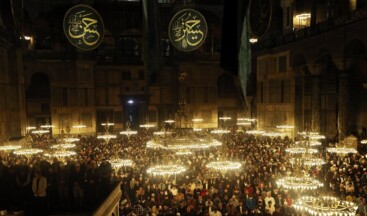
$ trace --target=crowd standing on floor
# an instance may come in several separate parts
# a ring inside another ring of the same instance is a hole
[[[367,174],[366,157],[360,153],[345,155],[330,154],[324,150],[331,139],[324,141],[324,145],[318,147],[319,153],[316,157],[325,158],[326,164],[322,166],[300,167],[289,162],[292,155],[286,154],[285,149],[294,143],[292,139],[279,137],[273,138],[250,135],[233,130],[230,134],[216,135],[217,139],[223,142],[222,146],[210,149],[194,151],[191,155],[177,155],[167,150],[146,148],[146,143],[154,136],[148,131],[128,137],[124,136],[112,139],[108,143],[93,136],[81,136],[76,148],[77,156],[64,160],[47,158],[41,155],[29,157],[19,156],[3,151],[0,166],[0,209],[17,210],[24,210],[27,215],[46,215],[57,212],[81,212],[90,211],[91,206],[97,206],[110,192],[116,182],[121,182],[122,195],[120,204],[120,215],[233,215],[301,215],[292,207],[299,194],[319,195],[326,194],[356,202],[358,206],[357,214],[367,215],[366,197],[367,193]],[[323,182],[325,187],[317,191],[301,191],[287,190],[277,185],[275,181],[283,176],[309,175]],[[163,163],[181,164],[187,166],[187,171],[182,174],[167,176],[153,176],[145,172],[149,166]],[[206,163],[220,159],[242,162],[242,169],[229,171],[218,171],[206,168]],[[112,157],[129,158],[135,165],[115,170],[107,161]],[[33,137],[32,143],[33,147],[44,148],[57,141],[46,135],[42,137]]]

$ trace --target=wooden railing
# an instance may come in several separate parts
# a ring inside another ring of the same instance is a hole
[[[121,187],[121,182],[120,182],[110,194],[102,203],[92,214],[92,216],[118,216],[119,214],[119,202],[122,194]]]

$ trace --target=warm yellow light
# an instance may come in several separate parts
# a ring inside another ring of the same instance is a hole
[[[225,117],[219,117],[220,120],[231,120],[231,117],[223,116]]]
[[[309,19],[311,16],[311,14],[309,13],[305,13],[297,15],[296,14],[296,19],[301,20]]]
[[[27,148],[29,149],[22,149],[15,151],[14,150],[14,154],[19,155],[31,155],[43,152],[43,150],[41,149],[31,148]]]
[[[3,145],[5,146],[0,146],[0,151],[9,151],[19,149],[22,147],[19,145]]]
[[[250,38],[249,41],[250,43],[254,43],[258,42],[258,39],[256,38]]]
[[[212,162],[209,162],[206,166],[206,167],[214,169],[221,171],[230,170],[235,170],[241,168],[241,163],[237,162],[229,161],[216,161]]]
[[[157,165],[152,167],[147,170],[147,173],[155,175],[176,175],[182,173],[186,171],[186,167],[185,167],[181,165]]]

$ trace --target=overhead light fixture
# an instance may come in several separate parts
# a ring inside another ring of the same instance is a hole
[[[254,43],[258,42],[258,39],[256,38],[250,38],[249,41],[250,43]]]

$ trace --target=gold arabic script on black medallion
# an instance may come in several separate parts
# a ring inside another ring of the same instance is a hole
[[[63,23],[64,32],[67,38],[71,44],[80,49],[85,50],[92,50],[98,47],[103,40],[104,32],[104,28],[103,21],[99,14],[96,10],[91,7],[87,5],[76,5],[68,10],[65,15]]]
[[[208,27],[204,16],[199,12],[195,10],[191,9],[183,9],[175,14],[171,20],[169,26],[169,37],[171,42],[175,48],[181,51],[191,51],[195,50],[201,46],[204,42],[207,35],[207,31]]]

